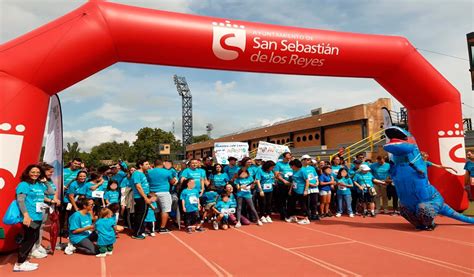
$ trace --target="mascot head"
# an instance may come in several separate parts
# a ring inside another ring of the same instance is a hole
[[[390,141],[383,146],[384,150],[396,156],[404,156],[412,152],[418,148],[415,140],[413,136],[407,131],[399,127],[395,126],[391,126],[384,131],[386,136]]]

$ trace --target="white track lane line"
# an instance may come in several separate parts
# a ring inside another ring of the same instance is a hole
[[[361,275],[350,271],[345,269],[329,263],[318,259],[314,257],[309,258],[302,254],[296,251],[287,248],[270,241],[267,240],[260,237],[244,231],[240,229],[234,229],[236,228],[232,229],[242,233],[243,233],[256,239],[271,245],[285,251],[304,259],[312,263],[324,268],[337,274],[340,276],[350,276],[348,275],[357,276],[361,276]]]
[[[311,245],[307,246],[293,247],[287,249],[294,250],[301,249],[312,248],[321,247],[337,245],[348,244],[355,243],[355,241],[347,241],[343,242],[340,242],[324,244]]]
[[[224,272],[227,277],[232,277],[233,275],[231,274],[223,268],[218,264],[217,263],[213,261],[214,265],[219,268],[222,272]]]
[[[195,255],[208,266],[211,270],[215,272],[217,276],[222,277],[224,277],[224,275],[220,272],[216,266],[215,266],[208,260],[200,254],[194,249],[176,236],[176,235],[172,233],[168,233],[183,245]]]
[[[106,277],[106,266],[105,257],[99,259],[102,261],[100,261],[101,265],[101,277]]]
[[[391,248],[368,243],[356,240],[354,240],[355,242],[375,248],[396,254],[408,257],[417,260],[432,264],[437,266],[446,268],[451,270],[456,271],[472,276],[474,272],[474,269],[455,264],[440,260],[403,251],[396,249]],[[296,225],[291,225],[297,227],[328,235],[334,236],[340,238],[344,238],[349,240],[349,238],[318,230],[302,226]]]

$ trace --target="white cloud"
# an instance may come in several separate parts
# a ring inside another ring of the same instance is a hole
[[[115,141],[120,143],[126,140],[132,143],[132,142],[136,140],[136,136],[134,132],[125,132],[111,126],[99,126],[101,127],[96,127],[85,130],[65,131],[64,134],[64,143],[77,141],[79,143],[79,147],[84,151],[89,151],[92,147],[104,142],[110,142]]]
[[[147,115],[143,116],[139,116],[138,119],[143,121],[147,123],[154,123],[162,121],[163,119],[162,117],[153,115]]]
[[[218,93],[225,93],[230,91],[235,88],[237,83],[234,81],[230,81],[232,82],[225,83],[220,80],[219,80],[215,82],[215,91]]]
[[[131,119],[127,113],[131,112],[131,110],[130,109],[108,103],[104,103],[100,108],[96,109],[95,110],[85,114],[86,119],[87,118],[101,118],[112,121],[117,122],[122,122]]]

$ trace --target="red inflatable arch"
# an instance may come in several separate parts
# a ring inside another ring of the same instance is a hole
[[[20,173],[28,164],[37,162],[42,142],[49,100],[51,96],[105,68],[119,62],[129,62],[240,71],[308,75],[373,78],[408,108],[410,130],[418,140],[421,150],[429,152],[432,161],[456,168],[459,175],[455,176],[440,170],[432,170],[430,177],[450,205],[457,210],[466,209],[468,204],[463,184],[464,143],[462,125],[460,94],[446,79],[427,62],[405,38],[392,36],[369,35],[279,26],[159,11],[99,1],[91,1],[70,13],[29,33],[0,46],[0,188],[0,216],[14,197]],[[0,240],[0,250],[5,251],[14,248],[13,238],[18,228],[1,225],[7,230],[7,240]]]

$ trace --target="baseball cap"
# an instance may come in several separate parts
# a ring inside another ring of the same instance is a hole
[[[360,166],[360,170],[365,171],[370,171],[371,170],[369,166],[365,164],[363,164]]]
[[[302,156],[301,159],[310,159],[312,158],[308,155],[306,154]]]

